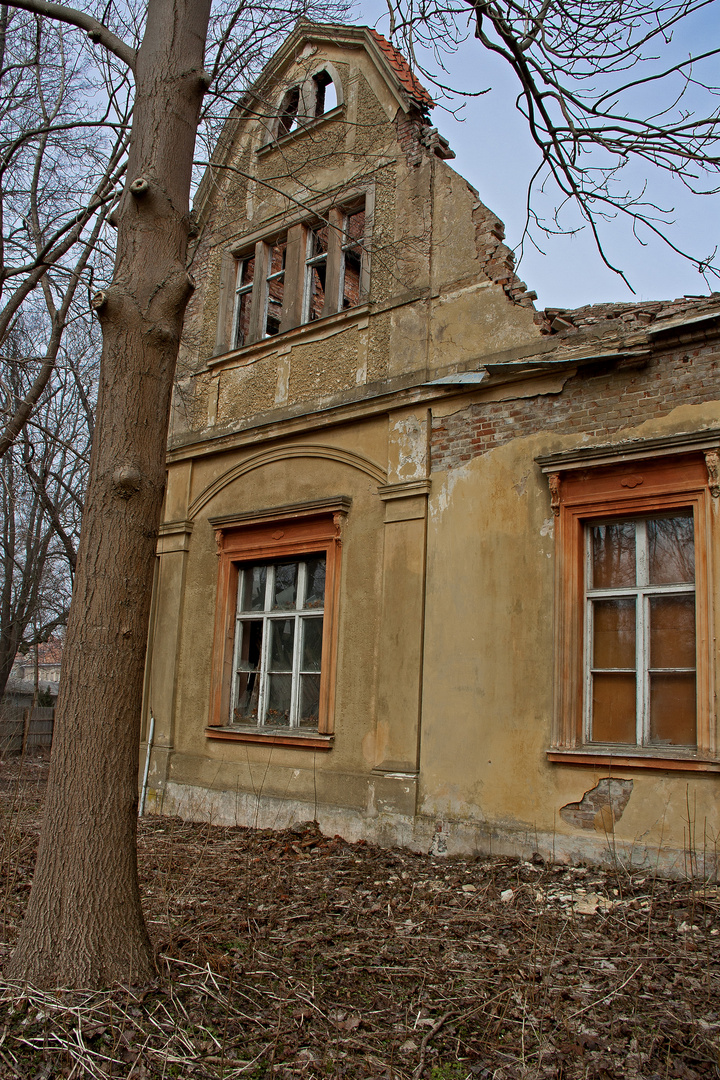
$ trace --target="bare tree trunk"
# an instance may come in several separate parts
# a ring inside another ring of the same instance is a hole
[[[165,479],[165,445],[173,375],[185,308],[192,288],[185,269],[191,168],[198,114],[205,86],[202,62],[211,0],[150,0],[145,36],[137,57],[135,104],[127,184],[119,212],[118,248],[113,283],[97,303],[104,336],[97,421],[55,730],[49,786],[38,860],[26,917],[6,974],[38,985],[95,986],[116,982],[144,982],[154,974],[154,961],[140,903],[135,852],[138,791],[138,752],[143,672],[155,547]]]

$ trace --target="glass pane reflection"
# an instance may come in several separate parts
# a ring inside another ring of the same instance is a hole
[[[619,668],[634,669],[636,665],[636,626],[635,597],[593,601],[594,633],[593,668]]]
[[[651,519],[647,521],[649,565],[649,584],[692,583],[695,577],[694,526],[692,511],[681,515]]]
[[[608,588],[631,587],[636,584],[636,555],[635,522],[611,522],[598,525],[592,527],[592,588]]]

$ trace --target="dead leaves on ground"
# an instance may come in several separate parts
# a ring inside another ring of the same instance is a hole
[[[203,1078],[381,1078],[441,1080],[570,1078],[660,1080],[720,1077],[720,889],[711,883],[658,881],[651,875],[526,863],[505,859],[445,860],[323,837],[311,823],[280,834],[152,818],[141,821],[139,859],[147,920],[158,950],[161,977],[155,986],[102,993],[39,993],[3,983],[0,1040],[0,1077],[46,1080],[62,1077]],[[4,764],[2,895],[5,931],[0,948],[6,956],[27,898],[42,791],[41,767],[18,786]]]

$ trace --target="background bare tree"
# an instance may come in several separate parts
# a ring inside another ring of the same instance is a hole
[[[135,84],[125,188],[113,215],[118,228],[113,281],[93,297],[103,332],[97,415],[58,705],[44,823],[26,918],[8,970],[11,976],[43,984],[86,985],[148,979],[155,967],[140,902],[136,861],[138,747],[144,662],[155,546],[165,480],[164,456],[171,392],[185,308],[193,286],[187,271],[188,240],[194,228],[188,215],[194,151],[202,104],[213,73],[222,86],[222,73],[234,57],[238,90],[255,71],[262,52],[250,47],[257,37],[263,50],[278,42],[299,14],[336,16],[340,8],[312,8],[306,0],[270,0],[258,7],[222,5],[209,33],[218,62],[206,52],[211,0],[150,0],[139,49],[84,11],[39,0],[14,0],[10,5],[81,27],[132,70]],[[245,41],[244,50],[234,50],[231,43]]]
[[[16,655],[49,638],[67,622],[92,434],[92,406],[97,370],[98,343],[91,335],[92,323],[71,328],[59,353],[54,375],[31,418],[0,462],[0,698],[3,692]],[[12,413],[23,396],[22,366],[16,356],[33,352],[32,335],[17,324],[8,343],[11,362],[6,366],[0,392],[3,408]]]
[[[709,284],[720,277],[720,265],[714,239],[702,253],[688,250],[674,225],[674,211],[652,195],[655,181],[667,175],[694,194],[715,195],[720,189],[720,97],[717,36],[701,32],[718,18],[718,0],[578,0],[572,3],[560,0],[388,0],[392,37],[442,93],[455,94],[445,81],[448,57],[473,29],[480,46],[509,64],[518,88],[517,104],[538,150],[537,165],[527,183],[527,217],[524,237],[536,242],[539,234],[576,231],[572,212],[591,232],[603,262],[627,281],[621,267],[613,264],[606,251],[604,224],[617,217],[628,219],[640,242],[651,232],[696,266]],[[556,208],[549,220],[538,215],[539,193],[551,192]],[[689,56],[682,43],[694,27],[694,40],[704,45]]]
[[[68,323],[88,312],[87,296],[105,237],[105,219],[120,190],[127,145],[131,95],[126,71],[120,76],[116,66],[96,64],[89,45],[67,27],[1,5],[0,10],[0,328],[0,351],[4,367],[16,366],[15,388],[20,391],[4,401],[0,429],[0,457],[7,452],[48,386]],[[4,347],[19,321],[32,328],[33,353],[15,355]]]

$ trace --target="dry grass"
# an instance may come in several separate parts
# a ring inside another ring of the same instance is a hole
[[[494,859],[443,860],[324,838],[310,825],[284,834],[192,824],[154,817],[141,822],[139,860],[147,920],[158,951],[160,977],[156,985],[103,992],[34,992],[1,983],[0,1076],[44,1080],[92,1077],[320,1078],[391,1077],[403,1080],[471,1080],[475,1078],[720,1078],[720,890],[700,882],[668,883],[650,877]],[[3,923],[0,960],[10,949],[29,889],[45,773],[43,762],[0,765],[3,834],[1,891]]]

